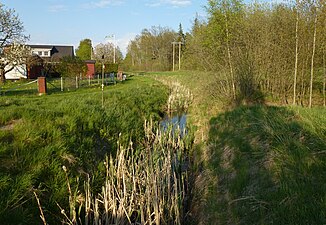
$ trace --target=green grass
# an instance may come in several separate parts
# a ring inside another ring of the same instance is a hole
[[[61,222],[59,210],[55,202],[60,202],[63,206],[67,205],[67,188],[62,168],[63,164],[68,168],[71,177],[85,177],[86,172],[92,175],[93,187],[101,187],[103,178],[100,174],[103,169],[99,164],[107,154],[115,154],[117,147],[117,142],[125,144],[132,140],[135,147],[141,144],[144,134],[144,119],[152,118],[156,122],[163,113],[168,94],[167,89],[159,83],[145,77],[139,77],[135,76],[122,84],[106,87],[104,93],[104,107],[102,107],[102,93],[99,87],[75,90],[71,92],[58,93],[42,96],[30,95],[26,93],[22,96],[0,96],[0,218],[1,224],[40,224],[38,208],[32,191],[37,189],[49,224],[57,224]],[[76,184],[75,180],[70,181]],[[84,182],[79,182],[81,186]]]
[[[207,168],[212,171],[213,177],[217,177],[217,182],[211,182],[211,188],[207,198],[209,203],[205,209],[211,220],[218,221],[222,224],[326,224],[326,195],[325,173],[326,167],[326,116],[326,109],[318,108],[310,110],[298,108],[259,106],[252,107],[241,107],[221,114],[211,119],[210,123],[209,144],[210,142],[209,153],[210,157],[207,161]]]

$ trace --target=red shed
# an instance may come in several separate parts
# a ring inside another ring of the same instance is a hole
[[[95,74],[95,65],[96,61],[94,60],[86,60],[85,62],[87,66],[88,70],[86,75],[88,79],[89,78],[94,78]]]

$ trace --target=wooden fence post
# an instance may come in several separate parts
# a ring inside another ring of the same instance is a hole
[[[63,77],[61,77],[61,91],[64,91],[63,81]]]

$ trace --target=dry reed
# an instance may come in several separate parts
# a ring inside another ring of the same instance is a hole
[[[168,113],[179,112],[186,112],[191,104],[193,100],[193,96],[189,89],[178,82],[169,80],[162,77],[158,77],[155,79],[161,82],[165,85],[169,87],[170,92],[167,104],[167,111]]]
[[[119,146],[116,157],[107,157],[104,163],[106,170],[106,178],[101,193],[96,194],[92,194],[90,184],[90,178],[85,182],[84,189],[84,201],[77,201],[78,197],[73,193],[68,181],[70,212],[70,217],[67,216],[64,210],[60,208],[63,215],[65,224],[73,225],[78,224],[93,225],[101,225],[144,224],[154,225],[169,224],[181,224],[185,214],[183,205],[185,200],[185,186],[187,183],[187,169],[184,169],[187,164],[187,151],[188,147],[184,137],[181,137],[181,130],[167,131],[160,131],[160,129],[155,129],[152,121],[145,121],[144,125],[146,136],[143,150],[134,150],[132,143],[126,148]],[[77,204],[84,209],[84,212],[77,211]],[[86,216],[81,220],[82,215]],[[80,218],[78,222],[76,216]]]
[[[123,147],[118,142],[118,149],[115,157],[107,157],[104,163],[106,170],[105,182],[100,193],[93,193],[90,184],[90,177],[88,176],[84,185],[84,192],[81,197],[77,189],[73,192],[69,182],[67,170],[64,166],[63,168],[66,174],[69,196],[70,211],[68,216],[64,210],[58,205],[64,218],[63,224],[75,225],[79,224],[92,225],[121,225],[125,224],[160,225],[177,225],[181,224],[186,215],[186,209],[185,205],[187,193],[188,173],[189,158],[188,153],[191,144],[186,132],[174,127],[162,131],[154,125],[153,121],[151,120],[144,123],[145,134],[143,147],[135,150],[131,141],[128,147]],[[170,113],[183,111],[186,112],[193,98],[189,90],[178,83],[161,80],[159,80],[170,87],[170,96],[167,103],[167,112]]]

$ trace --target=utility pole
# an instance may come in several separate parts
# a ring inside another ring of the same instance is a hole
[[[113,61],[114,65],[116,62],[116,55],[115,42],[115,36],[113,33],[113,54],[114,52]]]
[[[102,91],[102,109],[104,106],[104,71],[105,67],[104,60],[104,54],[102,57],[102,83],[101,87]]]
[[[179,44],[179,72],[181,69],[181,46],[182,42],[177,43]]]
[[[176,42],[172,42],[173,46],[173,71],[175,71],[175,46]]]
[[[184,43],[180,42],[172,42],[173,48],[173,71],[175,71],[175,45],[178,44],[179,50],[179,57],[178,62],[179,60],[179,64],[178,67],[180,72],[181,68],[181,45]]]

